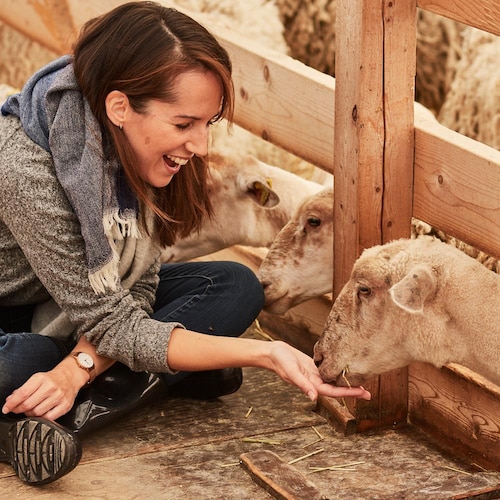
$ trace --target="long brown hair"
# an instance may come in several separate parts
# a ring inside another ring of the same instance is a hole
[[[88,101],[91,109],[101,126],[105,147],[122,165],[127,181],[137,196],[140,203],[143,224],[145,215],[144,207],[148,207],[155,215],[155,234],[161,245],[172,245],[179,236],[183,237],[200,228],[203,218],[211,215],[212,209],[206,187],[207,167],[204,159],[196,156],[176,174],[166,188],[155,188],[148,185],[138,176],[134,164],[134,154],[122,131],[108,119],[105,107],[106,96],[115,89],[127,95],[134,111],[140,113],[145,112],[148,101],[157,100],[168,103],[175,100],[173,81],[182,73],[195,70],[209,70],[218,76],[222,86],[223,100],[218,118],[232,120],[234,104],[234,91],[231,76],[232,66],[227,52],[205,28],[190,17],[174,9],[164,7],[154,2],[139,1],[124,4],[101,16],[86,22],[74,47],[74,71],[84,96]]]

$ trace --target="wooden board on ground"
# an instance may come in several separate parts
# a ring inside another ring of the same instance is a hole
[[[259,450],[253,452],[245,453],[240,456],[242,465],[247,471],[256,483],[260,485],[274,497],[280,500],[328,500],[318,489],[315,484],[288,463],[284,461],[275,453],[269,450]]]

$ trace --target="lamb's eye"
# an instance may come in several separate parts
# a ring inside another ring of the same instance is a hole
[[[372,290],[370,287],[366,286],[359,286],[358,289],[358,297],[364,296],[365,297],[371,296]]]
[[[317,227],[321,225],[321,219],[316,217],[309,217],[307,220],[308,225],[312,227]]]

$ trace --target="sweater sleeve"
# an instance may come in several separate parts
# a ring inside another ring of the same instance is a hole
[[[66,315],[73,326],[77,336],[83,335],[96,345],[98,353],[124,363],[134,370],[141,371],[171,372],[167,364],[167,349],[172,330],[181,324],[173,323],[164,323],[151,319],[150,315],[157,283],[156,271],[157,267],[153,256],[143,275],[127,288],[119,286],[116,291],[102,296],[96,295],[90,285],[86,264],[84,243],[77,218],[73,212],[56,177],[50,155],[31,141],[20,127],[17,120],[11,117],[0,117],[0,179],[0,218],[12,237],[12,241],[0,247],[0,253],[8,245],[19,247],[26,262],[11,261],[10,265],[19,268],[20,272],[16,274],[16,268],[9,271],[9,286],[13,294],[29,284],[38,281]],[[22,276],[28,267],[32,277]]]

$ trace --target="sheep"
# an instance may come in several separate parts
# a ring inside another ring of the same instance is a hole
[[[431,363],[438,368],[451,362],[463,365],[496,384],[500,385],[500,323],[497,318],[500,307],[500,276],[488,270],[478,262],[454,247],[427,235],[416,239],[403,239],[372,247],[364,251],[354,265],[350,279],[345,285],[333,305],[321,335],[314,348],[314,359],[323,380],[341,385],[360,385],[370,376],[406,366],[415,361]]]
[[[206,255],[237,244],[258,247],[268,246],[281,229],[288,221],[301,200],[305,197],[321,190],[323,186],[275,166],[269,165],[249,155],[224,155],[214,152],[209,155],[210,161],[209,191],[214,211],[213,217],[204,223],[199,233],[195,233],[164,249],[161,255],[162,262],[179,262]]]
[[[260,281],[264,288],[265,294],[265,310],[272,314],[280,314],[292,307],[310,298],[332,291],[333,273],[333,187],[324,188],[316,194],[306,197],[299,206],[289,221],[277,235],[257,272]]]
[[[288,223],[276,236],[258,270],[258,276],[264,288],[265,294],[265,310],[272,314],[281,314],[293,307],[311,298],[332,292],[334,268],[333,255],[334,228],[333,223],[333,190],[325,189],[315,195],[311,195],[301,203]],[[424,222],[414,218],[411,222],[410,235],[414,238],[430,235],[457,248],[476,260],[495,273],[500,273],[500,261],[493,257],[435,228]]]
[[[464,32],[464,39],[461,58],[456,67],[456,74],[438,116],[438,120],[447,127],[471,138],[482,142],[496,149],[500,149],[500,71],[498,63],[500,56],[500,37],[482,31],[477,29],[468,27]]]

